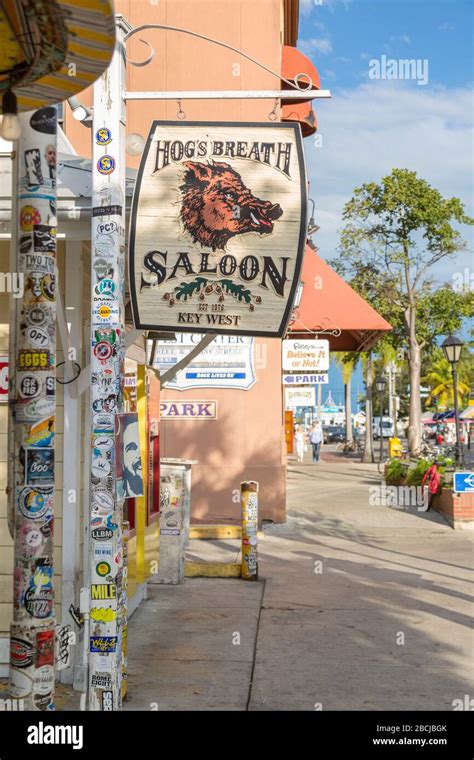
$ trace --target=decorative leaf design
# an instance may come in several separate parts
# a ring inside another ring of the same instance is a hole
[[[186,301],[188,298],[192,297],[194,293],[200,291],[202,287],[204,287],[208,281],[206,278],[198,277],[193,281],[189,283],[182,282],[180,285],[174,288],[175,292],[175,297],[177,301],[182,298]]]

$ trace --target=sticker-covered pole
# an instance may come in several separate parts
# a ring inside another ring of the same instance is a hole
[[[122,537],[123,501],[117,498],[115,468],[115,416],[123,410],[124,362],[125,206],[125,103],[122,97],[125,78],[125,59],[123,36],[131,27],[118,15],[116,48],[111,64],[94,85],[93,116],[91,291],[91,369],[90,384],[91,406],[91,427],[89,553],[90,610],[89,615],[89,711],[113,711],[122,709],[122,662],[124,619],[122,612],[123,554]]]
[[[16,273],[11,273],[19,286],[15,295],[15,326],[12,331],[14,367],[10,406],[14,445],[13,481],[10,496],[13,501],[14,555],[13,619],[10,630],[10,693],[13,699],[21,701],[24,710],[54,710],[54,670],[55,630],[53,580],[54,472],[56,330],[56,148],[57,114],[55,106],[20,115],[21,136],[17,144],[17,213],[12,223],[17,225]]]
[[[254,481],[241,482],[242,522],[242,578],[246,580],[257,580],[258,574],[257,540],[258,522],[258,483]]]

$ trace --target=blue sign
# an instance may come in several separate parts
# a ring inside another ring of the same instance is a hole
[[[453,475],[453,489],[455,493],[470,493],[474,492],[474,472],[455,472]]]

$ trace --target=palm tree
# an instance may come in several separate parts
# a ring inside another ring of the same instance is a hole
[[[353,373],[358,361],[359,356],[353,352],[339,352],[335,358],[337,364],[342,374],[344,386],[345,417],[346,437],[347,443],[352,443],[353,439],[352,413],[351,406],[351,382]]]
[[[451,367],[448,361],[444,358],[440,357],[433,362],[423,381],[429,385],[430,391],[426,401],[427,405],[431,404],[435,399],[440,407],[446,408],[454,406],[454,391]],[[459,379],[458,382],[458,404],[461,408],[463,401],[463,397],[469,394],[470,388],[468,384]]]

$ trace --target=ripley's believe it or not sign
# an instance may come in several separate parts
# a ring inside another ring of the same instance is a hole
[[[306,181],[300,125],[240,123],[180,123],[154,121],[140,167],[133,201],[130,240],[130,285],[134,319],[137,329],[163,329],[176,331],[281,337],[286,330],[299,278],[306,236]]]

